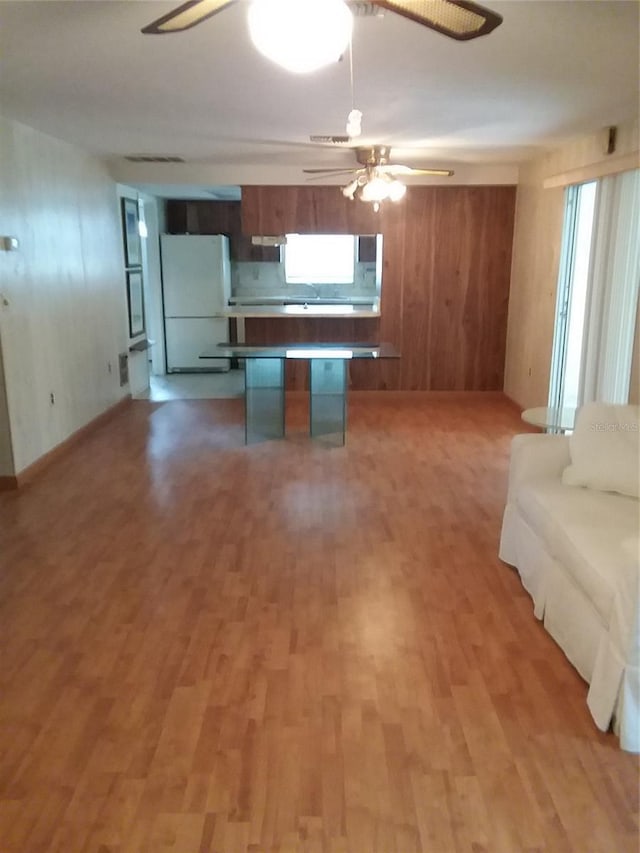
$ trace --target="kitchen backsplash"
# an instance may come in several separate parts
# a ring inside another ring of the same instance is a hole
[[[330,284],[314,285],[313,289],[304,284],[287,284],[284,280],[284,265],[276,262],[232,262],[231,267],[231,297],[272,297],[281,295],[285,298],[309,296],[313,297],[317,295],[323,298],[345,298],[369,296],[374,300],[379,295],[376,290],[376,270],[375,263],[357,263],[354,284]]]

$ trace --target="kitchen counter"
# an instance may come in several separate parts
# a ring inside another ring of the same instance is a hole
[[[296,341],[289,343],[267,344],[253,344],[225,342],[203,351],[198,358],[205,360],[226,357],[265,359],[301,359],[310,361],[332,359],[342,360],[361,359],[399,359],[400,355],[395,346],[387,342],[377,343],[355,342],[303,342]]]
[[[362,296],[339,296],[327,297],[308,294],[304,295],[287,295],[283,294],[275,295],[231,296],[228,304],[234,306],[261,305],[316,304],[338,304],[345,305],[354,304],[369,305],[378,300],[379,296],[375,292]]]
[[[379,301],[360,304],[348,303],[315,303],[309,300],[309,303],[282,304],[282,302],[271,304],[244,304],[230,305],[224,316],[231,318],[262,318],[295,317],[334,318],[338,317],[361,318],[374,318],[380,316],[380,306]]]

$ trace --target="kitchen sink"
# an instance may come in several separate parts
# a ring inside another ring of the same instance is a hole
[[[353,304],[352,300],[338,297],[334,298],[326,298],[322,297],[314,298],[294,297],[283,300],[283,305],[306,305],[310,306],[317,305],[349,305]]]
[[[285,313],[299,316],[312,315],[348,315],[359,309],[359,307],[343,301],[336,303],[329,303],[322,301],[310,303],[299,303],[285,302],[283,308]]]

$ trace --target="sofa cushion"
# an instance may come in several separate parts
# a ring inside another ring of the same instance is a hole
[[[596,490],[616,492],[638,498],[640,493],[639,481],[640,461],[640,439],[639,424],[640,406],[618,406],[599,403],[588,403],[579,410],[574,431],[569,440],[571,463],[563,472],[562,480],[565,485],[582,486]]]
[[[626,621],[632,620],[638,605],[639,541],[638,537],[640,502],[636,499],[621,495],[561,485],[559,481],[526,485],[518,493],[517,504],[531,527],[546,543],[550,554],[562,564],[573,580],[589,599],[605,624],[609,625],[614,597],[622,598]]]

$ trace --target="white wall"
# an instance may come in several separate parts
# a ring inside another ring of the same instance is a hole
[[[574,169],[591,168],[604,163],[603,168],[619,157],[638,151],[638,125],[619,127],[617,152],[609,158],[605,153],[607,135],[605,131],[578,138],[573,143],[521,166],[517,195],[507,338],[504,390],[507,395],[524,408],[547,404],[555,313],[556,293],[564,210],[564,189],[560,186],[549,189],[543,187],[543,180]]]
[[[0,290],[10,304],[0,311],[0,328],[15,474],[22,470],[126,395],[129,388],[119,388],[118,353],[127,350],[126,298],[119,211],[115,184],[102,164],[86,152],[20,124],[0,117],[0,220],[3,234],[17,237],[21,244],[17,252],[0,252]]]

